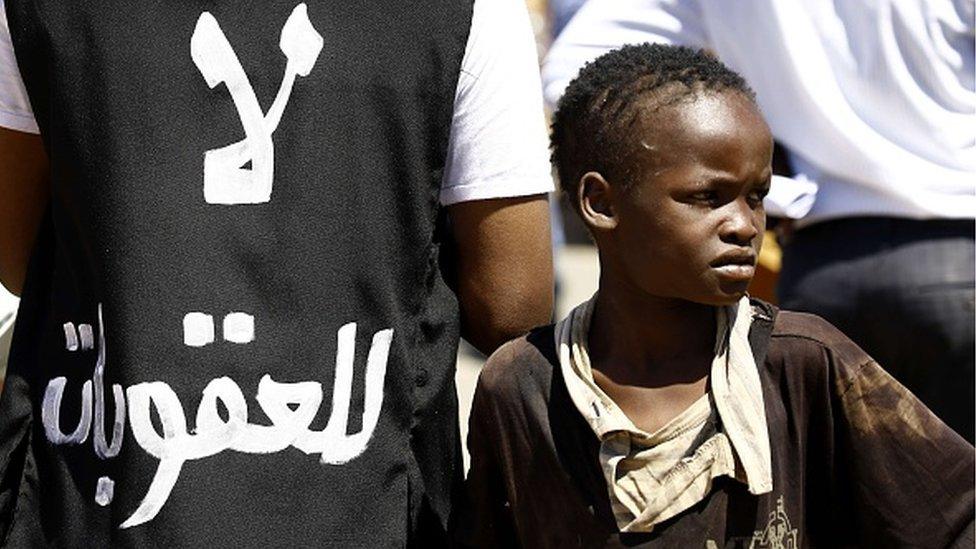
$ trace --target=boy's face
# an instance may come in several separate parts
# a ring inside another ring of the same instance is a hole
[[[753,276],[765,228],[765,214],[762,201],[770,186],[773,141],[769,129],[754,103],[737,91],[705,92],[692,101],[682,101],[647,114],[633,136],[638,146],[636,179],[627,190],[614,184],[605,199],[613,221],[606,227],[593,227],[606,268],[612,268],[620,282],[641,293],[714,305],[732,304],[744,295]]]

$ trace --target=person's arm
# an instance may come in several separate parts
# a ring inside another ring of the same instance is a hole
[[[553,303],[553,272],[548,203],[545,194],[522,197],[472,201],[455,204],[448,209],[454,232],[457,275],[457,294],[460,302],[462,336],[487,356],[505,342],[550,321]]]
[[[447,208],[453,230],[455,287],[460,303],[463,336],[487,356],[502,343],[550,320],[553,297],[552,258],[548,207],[545,194],[553,189],[540,82],[534,39],[523,0],[476,0],[467,46],[457,87],[440,202]]]
[[[15,131],[0,127],[0,283],[15,295],[20,295],[25,278],[28,262],[43,214],[49,200],[48,167],[46,155],[39,135]]]
[[[569,82],[574,79],[582,66],[603,54],[626,44],[655,43],[675,44],[708,49],[710,46],[698,0],[588,0],[569,22],[550,48],[543,65],[542,76],[546,102],[554,108]]]

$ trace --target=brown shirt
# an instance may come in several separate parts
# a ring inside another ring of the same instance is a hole
[[[552,326],[540,329],[503,347],[491,357],[480,379],[471,414],[469,444],[472,459],[468,482],[469,506],[459,522],[459,537],[464,544],[487,547],[587,547],[622,546],[701,547],[806,547],[810,546],[915,547],[973,547],[974,485],[974,449],[935,416],[846,337],[823,320],[810,315],[777,311],[766,303],[753,302],[768,313],[755,318],[749,337],[760,373],[772,453],[773,491],[756,497],[741,482],[719,477],[706,499],[646,534],[621,534],[616,527],[598,457],[600,443],[570,399],[560,373]]]

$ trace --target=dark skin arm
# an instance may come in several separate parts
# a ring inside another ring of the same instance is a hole
[[[503,343],[550,321],[553,304],[553,272],[548,203],[545,194],[525,197],[472,201],[451,205],[449,209],[456,246],[457,276],[456,289],[460,304],[462,336],[482,353],[489,355]]]
[[[13,294],[20,295],[24,283],[28,262],[43,214],[49,200],[48,163],[40,136],[6,129],[0,127],[0,282]]]

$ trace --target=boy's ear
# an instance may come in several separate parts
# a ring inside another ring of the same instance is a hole
[[[591,171],[584,174],[581,178],[577,193],[577,199],[581,218],[590,229],[595,231],[610,230],[616,227],[618,221],[613,207],[614,197],[614,189],[610,184],[600,173]]]

